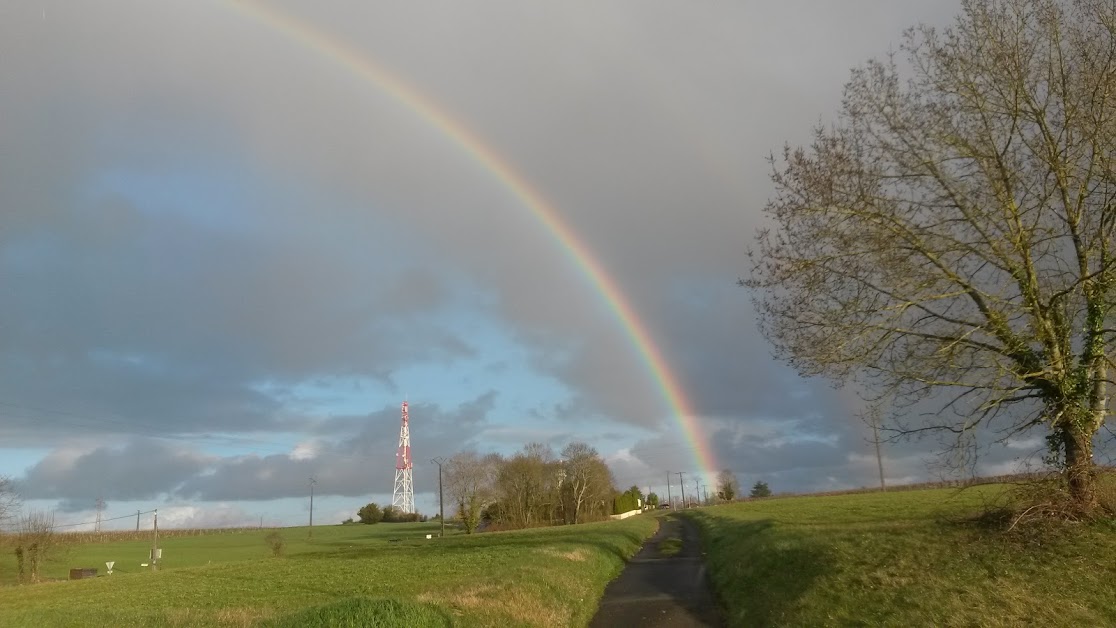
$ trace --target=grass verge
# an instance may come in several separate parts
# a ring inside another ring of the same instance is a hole
[[[266,623],[267,628],[374,628],[404,626],[420,628],[448,627],[452,625],[450,617],[436,608],[411,602],[405,602],[389,599],[374,600],[363,598],[353,598],[323,606],[306,609]]]
[[[1006,534],[977,524],[975,516],[1002,495],[1003,486],[983,486],[959,491],[951,489],[765,500],[686,511],[702,528],[713,587],[726,609],[730,625],[739,626],[959,626],[1085,626],[1116,625],[1116,601],[1112,583],[1116,573],[1116,533],[1106,524],[1065,524],[1038,537]]]
[[[547,626],[585,625],[592,617],[605,587],[658,526],[654,517],[634,517],[624,521],[426,540],[423,530],[392,526],[342,526],[314,529],[314,541],[304,541],[306,529],[283,532],[292,536],[284,557],[273,557],[263,539],[266,532],[181,538],[173,553],[165,550],[164,568],[156,573],[131,568],[90,580],[51,582],[0,589],[0,626],[135,626],[376,625]],[[128,549],[108,545],[72,549],[90,564],[102,564],[101,557]],[[390,623],[368,624],[370,614]],[[234,559],[219,563],[218,554]]]

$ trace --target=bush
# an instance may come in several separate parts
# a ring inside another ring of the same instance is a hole
[[[386,507],[382,512],[378,505],[374,503],[369,503],[360,509],[357,514],[361,523],[366,524],[374,524],[384,520],[388,510],[391,507]]]
[[[43,511],[32,511],[19,519],[17,530],[13,542],[17,565],[17,573],[20,582],[39,582],[42,567],[49,557],[57,550],[59,536],[55,534],[53,513],[47,513]]]
[[[283,555],[285,544],[285,538],[277,531],[273,531],[264,537],[265,542],[269,547],[273,556],[279,557]]]
[[[382,521],[386,523],[394,523],[417,522],[426,521],[426,518],[418,513],[405,513],[393,506],[385,506],[382,512]]]
[[[1116,513],[1116,476],[1102,470],[1098,475],[1096,489],[1097,509],[1091,511],[1082,509],[1061,473],[1033,474],[1027,479],[1013,485],[1003,496],[1007,500],[985,505],[985,511],[977,518],[977,522],[986,526],[1011,532],[1015,531],[1027,536],[1041,536],[1059,532],[1061,528],[1059,524],[1111,519]]]
[[[402,514],[400,510],[393,506],[384,506],[382,513],[382,520],[386,523],[393,523],[399,520],[399,518]]]
[[[631,511],[640,509],[640,495],[632,489],[617,496],[613,501],[613,514],[620,514]]]

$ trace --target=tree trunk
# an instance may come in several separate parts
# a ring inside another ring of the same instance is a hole
[[[38,544],[32,544],[28,549],[29,575],[32,583],[39,583],[40,559],[40,552]]]
[[[1070,411],[1057,428],[1062,442],[1065,459],[1064,473],[1074,507],[1084,514],[1090,514],[1098,507],[1096,466],[1093,457],[1093,437],[1103,424],[1107,411],[1107,365],[1098,341],[1094,340],[1094,347],[1083,350],[1092,355],[1088,371],[1089,384],[1083,398],[1069,404]],[[1102,314],[1089,317],[1099,319]],[[1101,337],[1097,333],[1093,339]]]
[[[580,523],[580,515],[585,494],[588,488],[588,481],[581,483],[580,487],[575,485],[575,500],[574,519],[573,523]]]
[[[1065,459],[1065,474],[1071,497],[1075,506],[1084,513],[1090,513],[1097,507],[1096,482],[1096,471],[1092,453],[1092,434],[1074,425],[1069,425],[1061,428]]]

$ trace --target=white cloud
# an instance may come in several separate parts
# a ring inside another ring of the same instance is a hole
[[[1010,439],[1003,445],[1009,449],[1014,450],[1036,451],[1035,450],[1045,447],[1044,440],[1039,437],[1033,437],[1022,439],[1016,438]]]
[[[238,505],[227,503],[215,503],[202,506],[194,505],[180,505],[160,506],[158,510],[160,526],[168,528],[191,529],[199,529],[241,527],[255,527],[259,525],[259,515],[248,512]]]
[[[297,461],[310,460],[316,458],[320,452],[322,447],[321,442],[316,440],[312,440],[298,443],[289,454],[289,459]]]

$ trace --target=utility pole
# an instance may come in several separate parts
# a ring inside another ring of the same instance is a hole
[[[314,487],[318,481],[313,477],[309,477],[310,495],[310,503],[309,526],[308,538],[312,538],[313,514],[313,503]]]
[[[441,526],[440,537],[444,537],[445,527],[443,497],[442,464],[446,461],[441,457],[437,457],[431,460],[431,462],[438,465],[439,471],[439,514]]]
[[[96,501],[96,513],[95,532],[101,532],[102,514],[105,508],[105,501],[102,496],[99,496]]]
[[[701,497],[701,493],[700,480],[695,478],[695,500],[700,503]]]
[[[673,503],[671,495],[671,481],[670,476],[671,474],[668,470],[667,475],[668,505],[673,509]]]
[[[157,508],[154,511],[154,524],[153,528],[154,530],[151,563],[152,571],[157,571],[158,557],[158,535]]]
[[[136,531],[138,534],[140,527],[140,519],[141,511],[137,509]]]
[[[684,489],[683,472],[676,472],[679,476],[680,481],[680,485],[682,496],[682,509],[687,507]]]
[[[878,421],[874,418],[872,422],[875,450],[878,464],[880,484],[881,491],[886,491],[884,475],[878,430]]]

